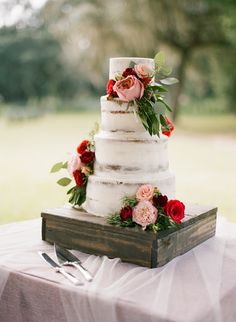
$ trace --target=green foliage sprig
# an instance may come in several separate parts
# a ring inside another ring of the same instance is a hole
[[[122,220],[119,213],[117,212],[115,213],[110,215],[107,219],[107,223],[108,223],[115,226],[124,227],[133,227],[138,226],[131,220],[133,219],[129,219],[125,221]]]
[[[122,200],[124,208],[125,207],[129,206],[131,207],[135,207],[137,203],[137,199],[134,197],[136,196],[132,197],[124,196]]]
[[[67,191],[67,195],[69,196],[69,203],[70,203],[75,206],[77,205],[79,206],[83,204],[85,202],[86,198],[86,190],[87,186],[88,178],[92,173],[93,175],[94,162],[94,158],[92,161],[87,164],[82,165],[85,171],[81,174],[80,180],[81,182],[79,186],[77,182],[75,179],[76,185],[71,188]],[[97,132],[98,132],[99,128],[99,124],[95,123],[94,127],[89,134],[90,139],[88,143],[87,144],[86,151],[95,152],[95,144],[94,137]],[[68,164],[67,160],[66,162],[59,162],[53,165],[50,172],[54,173],[58,172],[63,169],[67,169]],[[61,186],[65,187],[71,184],[74,180],[68,177],[63,177],[58,180],[57,183]],[[80,157],[80,154],[78,154],[78,157]],[[82,168],[80,170],[82,173]]]
[[[180,200],[168,200],[167,196],[161,193],[158,187],[154,187],[149,184],[138,186],[138,188],[135,195],[131,196],[125,196],[122,198],[121,209],[114,213],[110,214],[107,218],[107,223],[117,226],[124,227],[137,227],[137,229],[147,230],[157,233],[155,232],[171,229],[177,229],[181,227],[181,221],[185,216],[185,206]]]
[[[136,99],[135,102],[137,107],[136,112],[140,119],[144,127],[149,133],[151,135],[156,135],[160,136],[160,128],[165,131],[166,130],[170,131],[170,127],[167,122],[165,118],[166,110],[171,112],[172,110],[170,106],[165,102],[164,98],[164,94],[168,90],[161,84],[168,85],[173,85],[179,81],[174,77],[160,78],[163,76],[168,76],[171,72],[171,68],[166,65],[164,53],[160,52],[154,57],[155,65],[155,70],[154,75],[159,78],[159,83],[150,84],[146,86],[144,94],[140,99]]]
[[[179,229],[181,228],[181,224],[179,224],[166,215],[162,213],[161,212],[162,208],[159,208],[158,217],[156,222],[157,223],[148,225],[146,230],[151,231],[155,233],[166,230],[167,229]],[[139,225],[132,221],[131,217],[127,220],[122,220],[122,219],[119,212],[115,212],[117,213],[112,214],[107,217],[107,223],[118,227],[128,227],[133,228],[131,227],[136,227],[142,230],[142,229]]]

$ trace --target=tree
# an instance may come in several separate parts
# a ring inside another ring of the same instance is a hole
[[[202,0],[148,0],[144,2],[140,0],[125,0],[114,2],[107,0],[79,1],[70,1],[70,3],[60,0],[60,2],[49,2],[44,12],[55,13],[56,19],[50,23],[50,19],[46,19],[50,28],[56,37],[59,37],[64,44],[64,51],[72,64],[82,62],[84,68],[90,76],[90,81],[97,85],[104,81],[104,75],[107,68],[107,59],[112,56],[142,56],[153,57],[157,50],[164,45],[169,47],[178,58],[175,68],[175,73],[180,82],[173,92],[173,118],[177,119],[179,111],[181,93],[183,92],[186,76],[187,67],[191,64],[194,53],[203,49],[210,55],[209,50],[214,47],[224,47],[228,45],[227,35],[224,26],[225,13],[221,10],[224,5],[220,1]]]
[[[23,30],[19,32],[14,28],[5,28],[0,31],[0,82],[0,93],[5,101],[25,101],[32,97],[37,97],[39,98],[52,95],[63,96],[71,96],[76,90],[76,85],[71,76],[64,67],[60,57],[61,48],[59,43],[49,34],[45,31],[37,31]]]

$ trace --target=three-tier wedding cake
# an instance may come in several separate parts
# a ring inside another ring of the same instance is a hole
[[[51,172],[57,172],[66,169],[70,177],[63,177],[56,182],[63,187],[73,184],[67,192],[70,202],[76,209],[57,209],[42,214],[43,220],[42,233],[43,239],[90,253],[112,257],[119,257],[123,260],[144,266],[157,267],[162,265],[214,235],[216,219],[216,209],[195,206],[188,209],[188,215],[185,220],[185,203],[175,198],[175,178],[169,169],[167,145],[169,137],[174,128],[166,113],[171,110],[164,97],[168,89],[163,85],[170,85],[178,82],[175,77],[165,77],[171,74],[165,62],[164,54],[160,52],[155,55],[154,59],[138,58],[111,58],[109,79],[106,88],[107,95],[101,97],[101,131],[94,136],[95,131],[91,131],[90,139],[84,139],[66,162],[59,162],[52,167]],[[155,234],[161,231],[166,231],[163,235]],[[170,242],[166,244],[166,236]]]
[[[95,155],[94,174],[89,176],[87,185],[86,200],[83,206],[88,213],[100,216],[105,216],[115,212],[121,208],[122,198],[127,195],[134,195],[140,185],[145,184],[149,184],[159,187],[162,192],[170,198],[174,198],[175,192],[175,182],[174,175],[169,171],[168,152],[168,137],[162,134],[158,137],[157,135],[150,135],[143,125],[140,119],[137,115],[135,103],[131,104],[122,100],[118,97],[110,100],[108,96],[101,96],[101,131],[95,135]],[[114,79],[123,71],[129,68],[131,62],[142,66],[148,66],[152,71],[154,68],[154,59],[128,57],[126,58],[110,58],[109,79]]]

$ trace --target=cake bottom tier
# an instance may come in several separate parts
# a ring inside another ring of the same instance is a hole
[[[122,205],[122,198],[125,196],[131,196],[135,195],[138,187],[143,184],[150,184],[154,186],[159,188],[163,195],[167,195],[169,199],[173,199],[175,196],[175,178],[173,174],[169,172],[157,175],[157,177],[149,178],[145,181],[145,178],[133,180],[128,179],[120,180],[116,180],[102,177],[94,175],[90,176],[88,181],[87,188],[86,201],[83,205],[84,209],[88,212],[98,216],[106,216],[112,213],[119,211]]]

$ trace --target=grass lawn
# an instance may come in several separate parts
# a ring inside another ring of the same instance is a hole
[[[67,189],[57,186],[56,181],[61,174],[49,174],[50,169],[53,164],[67,158],[67,154],[75,148],[82,138],[86,138],[95,121],[99,121],[100,116],[99,112],[86,112],[75,114],[64,114],[48,115],[34,120],[22,122],[8,122],[4,119],[0,119],[0,223],[39,217],[42,209],[61,205],[67,201],[65,193]],[[236,118],[232,116],[219,116],[181,116],[179,126],[169,141],[170,166],[176,176],[176,183],[177,197],[185,201],[190,201],[219,206],[219,213],[236,222],[235,201],[236,171]]]

